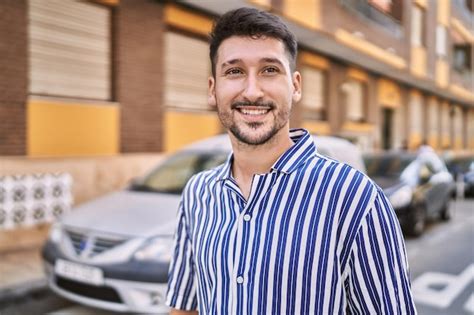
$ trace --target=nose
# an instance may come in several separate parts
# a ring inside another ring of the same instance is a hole
[[[242,93],[242,96],[249,101],[253,102],[258,100],[261,99],[264,95],[264,93],[261,86],[257,76],[252,74],[247,76],[245,83],[244,89]]]

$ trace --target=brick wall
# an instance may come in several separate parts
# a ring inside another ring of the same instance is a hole
[[[27,0],[2,0],[0,3],[0,155],[24,155],[26,152],[26,110],[27,88],[28,81],[27,76]]]
[[[115,79],[115,95],[121,106],[121,152],[157,152],[162,150],[163,144],[163,128],[162,124],[163,116],[162,100],[163,78],[162,56],[163,34],[163,5],[156,1],[144,0],[121,0],[114,15],[114,33],[115,68],[116,72]]]

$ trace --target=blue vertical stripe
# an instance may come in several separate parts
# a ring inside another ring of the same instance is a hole
[[[410,288],[406,252],[397,219],[387,199],[376,185],[364,175],[351,167],[318,154],[312,138],[304,129],[292,130],[290,135],[295,144],[277,160],[268,174],[255,174],[250,195],[246,201],[231,174],[232,154],[226,163],[215,169],[196,174],[185,187],[179,209],[174,251],[170,269],[167,304],[174,308],[185,310],[197,309],[204,314],[416,314]]]

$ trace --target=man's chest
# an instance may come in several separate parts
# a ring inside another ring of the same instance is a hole
[[[245,283],[267,281],[269,277],[279,282],[285,280],[290,281],[300,277],[311,277],[313,270],[323,266],[327,268],[337,263],[338,241],[338,223],[340,215],[339,206],[329,204],[331,201],[316,191],[306,192],[302,189],[291,189],[268,185],[267,189],[262,189],[258,195],[252,192],[248,201],[243,200],[236,190],[224,188],[219,194],[209,194],[202,203],[197,204],[193,212],[192,247],[197,272],[206,283],[220,283],[228,286],[232,281]]]

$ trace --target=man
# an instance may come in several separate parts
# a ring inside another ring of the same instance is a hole
[[[210,54],[212,65],[212,76],[209,80],[209,104],[217,108],[218,115],[231,140],[233,152],[225,164],[215,169],[195,175],[186,185],[180,206],[174,257],[171,264],[167,302],[172,308],[171,314],[254,314],[407,314],[416,314],[410,290],[407,261],[403,240],[397,219],[385,196],[367,177],[348,166],[319,155],[311,136],[303,129],[289,130],[290,107],[301,99],[301,76],[295,69],[297,46],[295,37],[277,16],[255,9],[243,8],[224,14],[215,25],[211,35]]]

